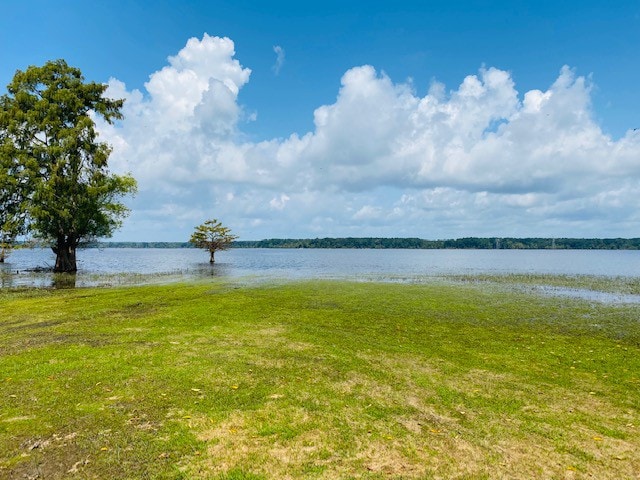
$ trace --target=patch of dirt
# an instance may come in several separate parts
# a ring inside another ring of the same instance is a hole
[[[71,474],[81,473],[84,466],[88,465],[90,461],[88,457],[79,459],[80,453],[74,447],[75,440],[78,435],[77,431],[66,434],[55,434],[48,438],[30,439],[23,441],[20,445],[21,450],[20,461],[6,470],[7,479],[33,479],[66,479]],[[4,473],[0,469],[0,476]]]

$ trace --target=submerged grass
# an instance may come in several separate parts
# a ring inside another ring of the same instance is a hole
[[[103,289],[0,291],[0,478],[181,478],[246,479],[289,478],[636,478],[640,477],[640,305],[602,305],[490,288],[485,283],[406,285],[322,281],[272,285],[194,284]]]
[[[640,277],[609,277],[590,275],[557,275],[535,274],[483,274],[481,275],[453,275],[446,277],[452,280],[471,283],[487,283],[512,287],[517,285],[535,287],[545,286],[587,290],[623,295],[640,295]]]

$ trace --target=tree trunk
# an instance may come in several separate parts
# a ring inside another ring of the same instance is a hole
[[[214,254],[215,254],[215,250],[210,250],[210,262],[211,264],[215,263]]]
[[[52,249],[56,255],[56,261],[54,269],[54,272],[59,273],[73,273],[77,272],[76,256],[77,240],[72,236],[60,236],[57,240],[56,246],[52,248]]]

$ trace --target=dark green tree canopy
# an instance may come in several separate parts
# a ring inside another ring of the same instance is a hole
[[[22,186],[24,182],[24,177],[21,173],[21,168],[17,164],[12,143],[7,141],[8,133],[0,128],[0,262],[4,262],[17,237],[25,232],[25,213],[22,207]],[[0,96],[0,101],[4,100]]]
[[[0,201],[11,198],[17,209],[19,221],[18,230],[27,228],[37,236],[51,242],[52,248],[57,255],[55,271],[76,271],[75,251],[80,242],[97,237],[109,237],[129,211],[120,200],[122,196],[135,192],[136,182],[130,175],[116,176],[108,171],[107,161],[111,151],[109,145],[98,140],[93,117],[100,116],[110,123],[121,118],[122,100],[107,99],[103,95],[107,86],[93,82],[86,83],[79,69],[68,66],[64,60],[49,61],[42,67],[31,66],[24,71],[17,71],[5,94],[0,99],[0,187],[3,191]]]
[[[10,157],[5,157],[0,151],[0,263],[4,262],[18,235],[24,232],[24,215],[21,210],[20,181],[19,175],[13,171],[13,167],[9,159]],[[4,142],[0,139],[0,148],[2,148]]]
[[[211,219],[196,227],[190,239],[190,243],[198,248],[202,248],[210,252],[210,263],[214,263],[214,257],[216,251],[228,249],[237,236],[231,234],[231,230],[216,219]]]

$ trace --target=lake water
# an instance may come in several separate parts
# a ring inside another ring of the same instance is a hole
[[[233,279],[293,279],[338,278],[401,281],[415,281],[434,276],[492,274],[554,274],[640,277],[640,251],[564,250],[436,250],[304,249],[233,249],[215,254],[217,263],[212,266],[208,263],[208,252],[195,249],[125,249],[86,249],[78,251],[78,274],[75,281],[76,286],[146,283],[157,281],[171,281],[214,276]],[[47,268],[54,264],[55,258],[50,249],[14,250],[5,264],[0,264],[0,286],[50,286],[55,282],[52,273],[27,271],[38,267]]]

